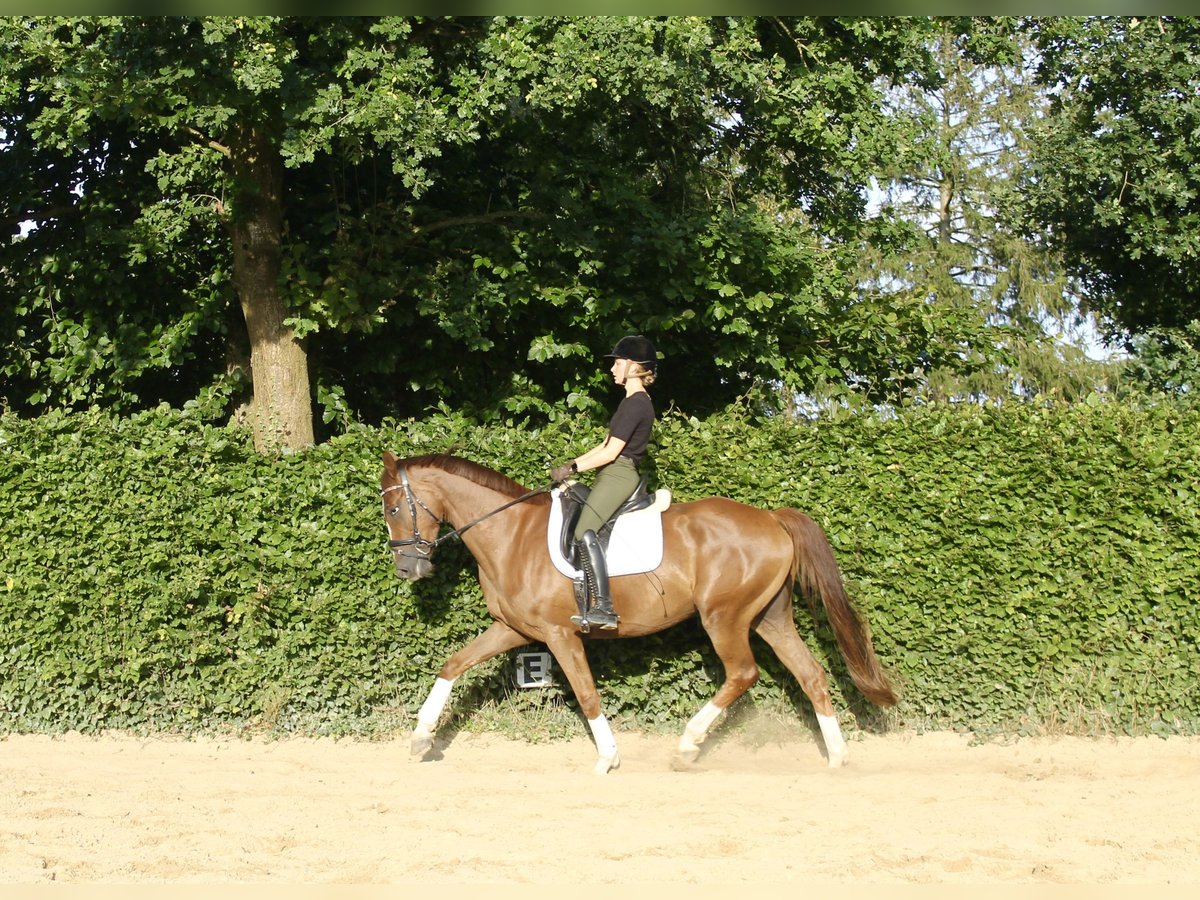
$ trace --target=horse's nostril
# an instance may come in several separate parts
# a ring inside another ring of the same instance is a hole
[[[427,561],[423,560],[406,560],[403,562],[397,562],[395,567],[398,577],[408,580],[413,581],[419,580],[427,577],[433,573],[433,565]]]

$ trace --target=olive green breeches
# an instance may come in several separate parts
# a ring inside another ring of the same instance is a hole
[[[598,532],[601,528],[623,503],[632,495],[638,484],[640,477],[635,466],[628,458],[621,457],[601,469],[597,476],[587,501],[584,506],[574,532],[574,540],[581,540],[583,535],[589,530]]]

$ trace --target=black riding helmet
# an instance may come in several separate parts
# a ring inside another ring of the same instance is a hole
[[[647,337],[640,335],[629,335],[620,339],[606,357],[628,359],[638,363],[651,372],[655,372],[657,367],[657,353],[654,345]]]

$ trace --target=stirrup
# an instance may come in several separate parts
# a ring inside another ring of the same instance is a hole
[[[602,630],[617,630],[620,618],[615,612],[592,609],[587,614],[587,618],[589,625],[598,627]]]
[[[586,612],[589,606],[589,599],[588,589],[584,578],[576,578],[573,584],[576,604],[580,614],[571,616],[571,620],[578,628],[581,633],[586,634],[591,630],[588,622]]]
[[[590,610],[585,616],[577,615],[571,617],[571,622],[578,626],[580,631],[585,634],[589,633],[593,626],[603,630],[617,630],[620,617],[614,613],[605,613],[598,610]]]

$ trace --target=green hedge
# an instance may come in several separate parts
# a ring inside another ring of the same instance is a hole
[[[547,467],[600,436],[594,424],[576,419],[543,431],[475,427],[442,410],[421,421],[353,431],[303,454],[256,456],[246,433],[203,425],[165,408],[125,420],[92,413],[0,421],[0,728],[17,731],[118,728],[179,731],[259,728],[308,733],[380,733],[407,727],[442,660],[488,624],[469,556],[457,543],[440,549],[438,576],[411,586],[395,578],[387,552],[377,491],[380,454],[455,450],[531,484],[544,483]],[[657,432],[654,478],[682,500],[720,493],[758,506],[803,508],[825,526],[882,659],[904,689],[902,704],[880,721],[846,679],[827,626],[796,604],[801,631],[833,672],[835,697],[864,724],[1002,732],[1196,733],[1200,724],[1200,635],[1195,606],[1200,569],[1200,411],[1169,406],[1140,409],[1101,403],[1090,405],[915,408],[894,415],[840,414],[813,423],[749,422],[736,409],[703,422],[666,413]],[[662,636],[594,645],[590,655],[609,713],[627,725],[678,727],[711,695],[721,676],[719,664],[694,620]],[[807,701],[764,645],[757,643],[766,674],[749,701],[807,713]],[[455,704],[475,703],[511,692],[511,667],[502,659],[465,678]]]

